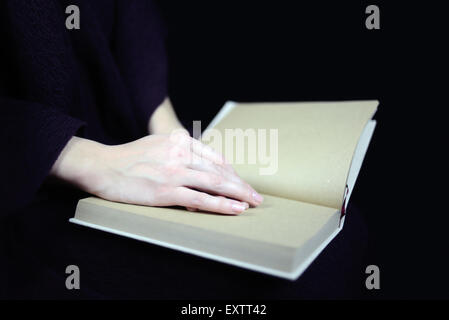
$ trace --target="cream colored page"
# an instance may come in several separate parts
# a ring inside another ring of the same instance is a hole
[[[264,154],[272,156],[265,159],[265,165],[258,153],[264,150],[259,143],[254,150],[248,149],[248,139],[245,139],[244,163],[238,163],[236,156],[237,140],[233,139],[232,147],[226,146],[230,139],[222,139],[222,143],[216,144],[216,133],[206,131],[203,135],[202,140],[223,152],[228,161],[232,163],[238,174],[259,192],[340,209],[342,205],[344,191],[352,157],[363,128],[372,117],[378,105],[378,101],[351,101],[347,102],[279,103],[238,103],[213,129],[218,129],[222,137],[226,137],[225,129],[251,129],[246,132],[256,132],[256,140],[260,143],[258,134],[266,130],[265,149],[271,151]],[[277,130],[278,151],[276,156],[270,149],[270,129]],[[274,158],[277,158],[277,171],[270,175],[261,175],[260,169],[273,167]],[[249,164],[250,154],[256,159],[255,163]],[[271,165],[267,164],[271,157]]]
[[[141,206],[112,202],[97,198],[88,198],[80,201],[89,202],[107,208],[111,208],[170,222],[182,224],[210,231],[237,237],[295,248],[299,247],[311,238],[333,218],[340,213],[334,209],[266,195],[265,200],[261,206],[249,209],[239,216],[227,215],[222,215],[198,212],[190,212],[184,209],[151,207]],[[336,229],[338,226],[338,219],[334,219]]]

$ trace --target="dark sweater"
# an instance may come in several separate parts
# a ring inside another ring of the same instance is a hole
[[[43,183],[57,157],[70,138],[75,135],[109,144],[131,141],[146,134],[146,125],[151,114],[166,95],[166,58],[164,46],[164,30],[152,2],[120,0],[113,1],[17,0],[0,1],[1,42],[0,75],[0,115],[2,122],[0,137],[0,145],[2,152],[2,167],[5,173],[1,188],[2,203],[6,203],[9,211],[30,202]],[[65,8],[70,4],[76,4],[81,9],[81,30],[67,30],[65,24],[66,15]]]
[[[144,0],[69,0],[1,0],[0,5],[0,114],[2,121],[0,128],[1,169],[0,258],[0,297],[15,298],[220,298],[280,298],[353,297],[361,293],[364,267],[362,257],[366,243],[366,230],[355,208],[350,208],[344,234],[339,235],[298,281],[292,282],[270,277],[163,248],[68,223],[68,219],[74,215],[77,200],[87,195],[73,188],[54,183],[46,178],[53,164],[69,139],[75,135],[110,144],[133,140],[146,134],[146,125],[150,115],[167,94],[166,60],[163,28],[152,3]],[[81,12],[81,30],[65,29],[65,7],[70,4],[78,5]],[[67,290],[65,269],[69,265],[77,265],[81,271],[80,290]]]
[[[0,214],[0,292],[8,296],[44,296],[54,290],[45,290],[43,283],[55,283],[55,279],[46,281],[53,269],[52,263],[60,264],[58,259],[68,253],[67,245],[85,240],[74,235],[66,238],[68,225],[67,218],[73,215],[77,199],[86,195],[67,186],[56,185],[47,179],[51,167],[70,138],[74,135],[109,144],[123,143],[146,135],[148,119],[167,94],[167,68],[165,46],[165,29],[152,1],[104,0],[1,0],[0,5],[0,120],[0,141],[2,177],[0,184],[1,209]],[[80,30],[67,30],[65,23],[67,16],[65,9],[72,3],[80,8],[81,26]],[[56,256],[46,256],[56,252]]]

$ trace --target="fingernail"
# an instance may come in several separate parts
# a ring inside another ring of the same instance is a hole
[[[244,206],[245,206],[245,210],[249,208],[249,204],[247,202],[243,202]]]
[[[238,213],[240,213],[244,211],[245,210],[245,206],[241,204],[238,204],[234,203],[233,205],[232,203],[232,208],[233,212]]]
[[[263,197],[259,194],[257,192],[253,192],[252,197],[253,195],[253,198],[256,202],[261,203],[263,201]]]

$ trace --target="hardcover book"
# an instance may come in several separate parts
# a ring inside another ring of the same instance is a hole
[[[343,228],[348,203],[376,124],[372,118],[378,106],[378,100],[362,101],[257,103],[227,102],[201,136],[202,141],[221,152],[243,179],[264,196],[264,202],[256,208],[250,208],[240,215],[232,216],[189,211],[178,207],[151,207],[112,202],[94,197],[83,199],[78,202],[75,215],[70,222],[181,251],[248,269],[292,280],[296,280],[327,245]]]

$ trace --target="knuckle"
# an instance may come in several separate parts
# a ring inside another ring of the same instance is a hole
[[[177,144],[169,144],[168,147],[168,151],[170,154],[174,154],[178,152],[180,150],[180,146]]]
[[[195,208],[199,208],[204,206],[205,202],[205,196],[201,194],[193,196],[190,200],[190,206]]]
[[[156,187],[154,193],[158,198],[164,198],[164,199],[172,193],[171,187],[166,185],[160,185]]]
[[[179,174],[181,170],[179,166],[175,164],[167,164],[164,169],[166,175],[169,176],[175,176]]]
[[[210,186],[211,186],[217,189],[218,187],[218,189],[222,187],[224,183],[224,178],[222,176],[213,174],[209,176],[209,182]]]
[[[223,210],[227,210],[231,209],[234,202],[232,200],[225,198],[219,200],[219,207],[223,209]]]
[[[224,167],[220,165],[215,163],[209,162],[209,163],[211,166],[213,170],[214,171],[219,174],[221,175],[225,174],[225,172]]]
[[[164,172],[163,173],[163,181],[168,184],[178,186],[182,184],[182,181],[187,174],[185,166],[175,163],[168,165],[163,168]]]
[[[169,186],[162,185],[160,186],[155,187],[157,188],[153,188],[152,196],[151,196],[153,203],[153,205],[171,205],[175,204],[174,201],[175,200],[172,195],[173,195],[173,189]]]
[[[249,188],[243,183],[236,183],[236,189],[241,200],[251,200],[252,198],[252,192],[251,188]]]
[[[175,159],[184,159],[189,157],[190,155],[190,154],[189,150],[178,145],[172,145],[171,147],[170,145],[169,152],[170,158]]]
[[[227,206],[231,205],[231,200],[227,199],[229,198],[224,197],[220,197],[218,200],[218,202],[219,206],[225,208]]]

